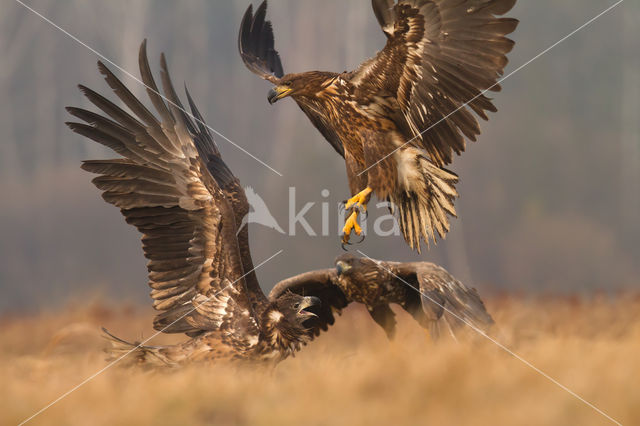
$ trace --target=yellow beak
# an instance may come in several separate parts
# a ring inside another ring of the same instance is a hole
[[[269,92],[268,96],[268,100],[270,104],[273,104],[279,100],[289,95],[289,94],[292,90],[292,89],[286,86],[276,86]]]

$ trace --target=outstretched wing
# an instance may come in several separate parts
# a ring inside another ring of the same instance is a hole
[[[485,332],[494,322],[490,315],[487,311],[475,288],[469,289],[444,269],[432,263],[424,262],[415,262],[413,263],[390,263],[389,267],[398,281],[397,285],[410,285],[416,290],[407,292],[407,300],[405,304],[410,312],[416,316],[416,311],[411,312],[412,308],[420,308],[425,316],[425,323],[436,337],[444,331],[452,332],[470,325]]]
[[[120,208],[128,223],[135,226],[142,234],[144,254],[148,260],[149,280],[154,307],[162,312],[155,317],[154,326],[157,330],[173,333],[183,332],[193,336],[208,330],[217,330],[240,347],[249,346],[258,339],[258,328],[245,284],[243,267],[235,234],[236,226],[232,208],[219,184],[206,167],[215,175],[223,170],[209,161],[209,156],[220,155],[196,108],[192,109],[197,125],[187,115],[174,90],[163,54],[161,62],[164,97],[160,95],[148,64],[145,41],[141,46],[139,58],[141,75],[151,101],[160,116],[160,121],[142,104],[104,64],[98,63],[99,70],[118,97],[131,111],[132,115],[89,88],[79,86],[89,100],[106,115],[101,115],[83,109],[68,107],[69,113],[87,123],[67,123],[72,130],[110,148],[123,157],[119,159],[86,161],[82,165],[84,170],[100,175],[92,181],[102,191],[104,200]]]
[[[233,214],[236,227],[242,226],[243,220],[249,212],[250,208],[245,192],[239,180],[223,160],[209,129],[204,123],[203,119],[188,90],[185,89],[189,104],[196,124],[194,124],[188,115],[184,114],[184,118],[190,129],[200,156],[210,174],[215,180],[230,205]],[[245,272],[245,280],[251,304],[257,316],[267,300],[259,285],[252,259],[249,242],[248,225],[235,230],[243,268]]]
[[[279,54],[275,49],[274,44],[274,36],[271,22],[266,20],[267,1],[265,0],[257,9],[255,15],[253,13],[253,5],[249,6],[242,20],[239,35],[238,46],[240,55],[247,68],[264,79],[276,84],[284,74]]]
[[[308,320],[306,324],[309,328],[311,336],[318,336],[321,331],[326,331],[330,325],[333,325],[335,321],[335,314],[341,314],[342,309],[348,305],[349,301],[337,285],[337,277],[335,269],[325,269],[305,273],[289,278],[278,283],[271,291],[268,299],[274,301],[283,294],[289,291],[304,296],[313,296],[318,297],[321,301],[321,305],[309,309],[319,317]]]
[[[376,57],[364,63],[351,74],[351,81],[365,99],[380,94],[396,97],[400,110],[399,127],[408,131],[408,136],[420,140],[433,161],[440,166],[450,163],[454,152],[458,154],[465,150],[465,138],[475,141],[480,132],[478,123],[471,111],[487,121],[486,111],[497,112],[496,108],[484,94],[485,90],[500,91],[500,86],[496,84],[508,61],[506,55],[514,47],[514,42],[504,36],[514,31],[518,23],[515,19],[496,17],[507,13],[514,5],[516,0],[401,0],[396,4],[394,0],[372,0],[374,11],[388,39],[386,46]]]

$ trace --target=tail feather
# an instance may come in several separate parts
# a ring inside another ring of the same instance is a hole
[[[449,216],[457,217],[455,209],[454,202],[458,195],[455,185],[459,182],[456,174],[435,165],[424,156],[420,155],[416,157],[416,168],[421,179],[412,180],[409,185],[397,194],[391,194],[390,201],[399,209],[399,225],[405,239],[411,248],[421,252],[421,239],[425,242],[428,248],[431,240],[436,244],[436,232],[443,240],[450,229]]]
[[[152,366],[176,366],[176,361],[170,358],[167,349],[170,347],[164,346],[147,346],[136,342],[132,343],[126,341],[113,335],[107,330],[103,328],[104,337],[111,343],[111,347],[106,350],[108,356],[107,361],[118,361],[122,362],[126,365],[140,364]]]

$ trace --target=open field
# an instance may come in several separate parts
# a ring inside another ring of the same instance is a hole
[[[479,425],[586,425],[613,424],[605,417],[485,339],[463,344],[445,342],[436,346],[407,316],[401,314],[398,339],[391,344],[363,311],[353,307],[347,310],[336,326],[296,356],[269,370],[227,365],[193,366],[177,371],[150,371],[117,367],[110,368],[34,419],[30,424],[113,425],[145,424],[350,425],[390,424]],[[495,335],[515,352],[623,424],[640,424],[640,296],[630,295],[609,299],[550,298],[527,301],[509,297],[489,299],[487,305],[500,327]],[[119,336],[135,340],[150,335],[151,312],[143,308],[107,305],[95,302],[88,307],[70,306],[67,310],[24,317],[4,317],[0,322],[0,424],[17,424],[105,366],[99,327],[104,325]],[[168,341],[164,335],[151,343]]]

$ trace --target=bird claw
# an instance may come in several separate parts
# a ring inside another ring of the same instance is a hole
[[[344,238],[344,236],[341,240],[341,247],[344,251],[348,252],[349,251],[347,247],[344,246],[349,246],[358,245],[362,243],[363,243],[367,236],[363,233],[364,234],[360,235],[360,240],[354,243],[353,243],[349,240]]]
[[[363,242],[365,237],[362,231],[362,229],[358,223],[357,219],[360,212],[357,208],[351,208],[352,212],[349,217],[346,221],[343,230],[342,242],[341,247],[342,245],[343,250],[347,251],[345,245],[354,245],[350,242],[350,238],[352,231],[357,235],[362,237],[360,241],[355,244],[359,244]]]
[[[343,235],[341,241],[341,246],[344,251],[348,251],[346,246],[355,245],[349,241],[352,232],[361,237],[360,241],[354,244],[359,244],[363,242],[365,238],[357,219],[360,214],[364,215],[363,220],[368,219],[368,214],[366,204],[369,200],[372,191],[371,188],[367,188],[348,200],[343,201],[340,205],[340,211],[351,211],[346,221],[343,230]]]

